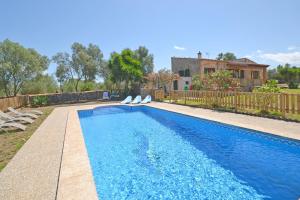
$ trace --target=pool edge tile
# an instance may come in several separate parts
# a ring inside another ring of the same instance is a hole
[[[90,164],[84,140],[80,124],[79,118],[77,114],[77,109],[73,109],[69,111],[68,121],[66,131],[64,147],[60,174],[57,195],[57,200],[72,199],[84,199],[97,200],[98,198]]]

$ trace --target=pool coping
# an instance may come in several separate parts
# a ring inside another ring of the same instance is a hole
[[[57,200],[72,199],[82,199],[97,200],[98,196],[96,191],[96,187],[93,179],[93,175],[87,151],[84,140],[79,118],[77,112],[80,109],[76,108],[72,108],[69,112],[65,137],[64,149],[63,150],[61,166],[57,192]],[[88,109],[95,106],[84,106]]]

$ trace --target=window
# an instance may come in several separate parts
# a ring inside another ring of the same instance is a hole
[[[173,82],[173,88],[174,90],[178,90],[178,81],[176,80],[174,81]]]
[[[209,74],[215,72],[215,68],[204,68],[204,74]]]
[[[178,73],[180,77],[190,77],[190,70],[188,69],[184,69],[186,70],[180,70]]]
[[[191,70],[187,69],[185,71],[185,77],[190,77],[190,71]]]
[[[259,79],[259,71],[252,71],[251,74],[251,79]]]
[[[231,71],[232,75],[233,78],[237,78],[244,79],[244,70],[240,70],[230,69],[228,70]]]
[[[243,79],[244,79],[244,70],[240,70],[240,77],[238,78]]]
[[[178,72],[180,77],[184,77],[184,70],[181,70]]]
[[[239,78],[239,70],[231,70],[232,72],[232,77],[235,78]]]
[[[189,81],[185,81],[185,84],[188,85],[189,85]]]

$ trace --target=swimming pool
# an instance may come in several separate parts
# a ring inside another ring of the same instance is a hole
[[[86,110],[78,111],[82,130],[90,161],[98,195],[100,199],[244,199],[298,199],[300,195],[300,142],[232,126],[145,106],[109,106]]]

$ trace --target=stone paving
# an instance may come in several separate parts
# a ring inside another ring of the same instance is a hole
[[[76,105],[65,107],[59,107],[54,110],[36,131],[32,136],[3,170],[0,174],[0,199],[10,200],[11,199],[39,200],[70,199],[97,199],[97,195],[90,165],[83,137],[80,126],[77,110],[84,109],[91,109],[97,106],[104,106],[108,104],[93,104],[94,105]],[[197,117],[251,129],[300,140],[300,123],[282,121],[239,114],[215,111],[211,110],[163,103],[154,102],[147,105],[157,108],[185,114]]]

